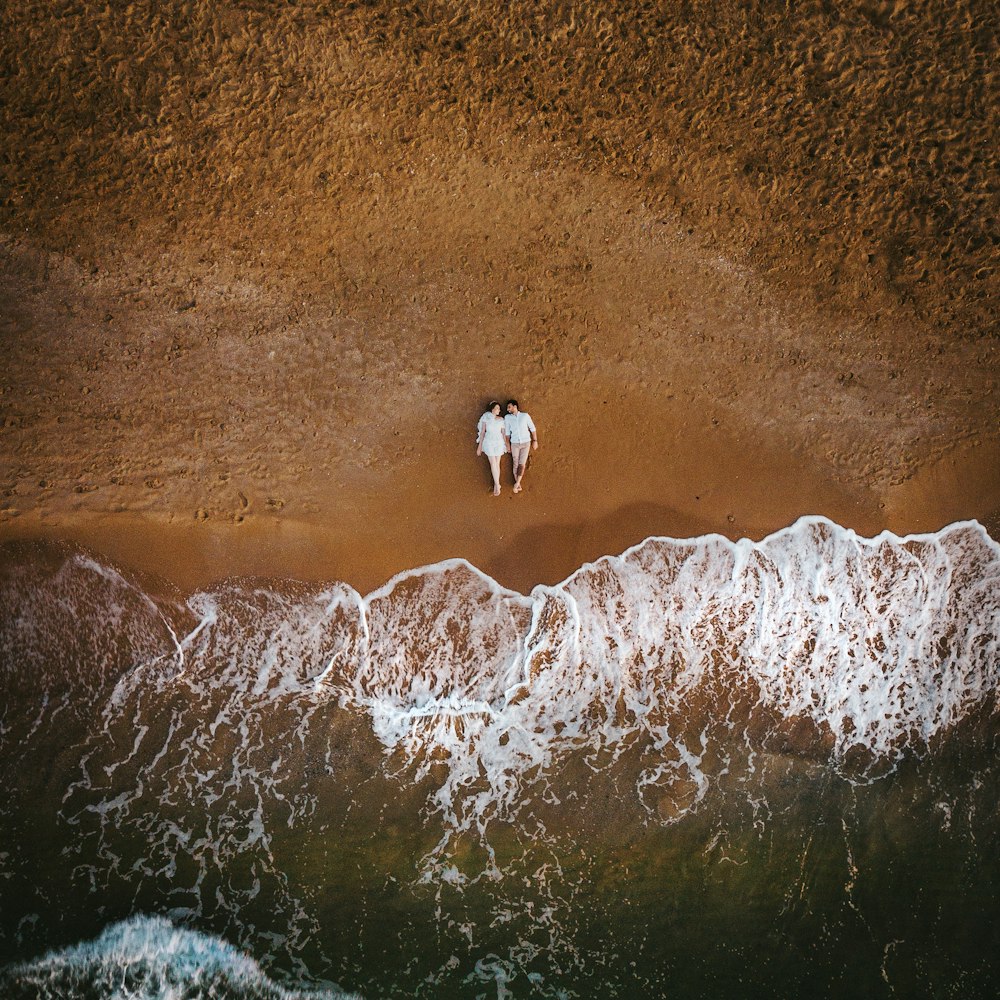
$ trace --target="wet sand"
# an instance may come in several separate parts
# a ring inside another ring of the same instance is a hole
[[[447,351],[435,346],[437,328],[409,332],[414,351],[389,377],[369,378],[363,366],[335,361],[322,381],[313,362],[274,356],[266,334],[247,347],[237,322],[226,346],[190,340],[185,363],[152,355],[129,363],[127,350],[92,361],[90,311],[75,338],[68,323],[42,365],[28,351],[22,380],[5,386],[5,406],[20,405],[19,415],[3,431],[11,477],[0,516],[0,538],[74,539],[126,565],[160,575],[188,590],[231,574],[344,580],[366,592],[403,569],[462,556],[510,587],[526,593],[536,583],[557,583],[585,561],[617,553],[651,535],[761,537],[807,514],[823,514],[868,536],[886,527],[899,533],[935,530],[951,521],[975,517],[997,534],[999,447],[981,410],[959,406],[985,372],[950,362],[933,409],[922,402],[928,366],[873,389],[870,364],[855,356],[848,364],[864,373],[864,385],[845,391],[838,382],[842,352],[817,351],[790,372],[731,364],[734,350],[747,350],[747,331],[713,327],[711,350],[672,340],[657,363],[657,341],[604,339],[606,356],[555,361],[555,373],[502,349],[484,360],[478,346],[450,335]],[[507,458],[503,495],[493,498],[486,460],[474,455],[474,427],[488,385],[496,394],[516,379],[519,397],[539,425],[540,447],[531,457],[523,494],[513,495]],[[129,320],[118,342],[165,334],[152,323],[139,333]],[[19,332],[22,344],[46,328],[30,314]],[[819,382],[829,387],[837,414],[808,390]],[[246,357],[235,372],[221,362],[242,346]],[[37,295],[43,303],[51,293],[52,277]],[[758,333],[758,351],[777,353]]]
[[[11,18],[2,47],[6,146],[0,246],[0,335],[5,349],[0,400],[0,538],[66,538],[190,588],[232,573],[342,579],[366,591],[403,569],[460,555],[516,590],[562,579],[581,563],[655,535],[762,536],[806,514],[824,514],[865,534],[926,531],[968,517],[1000,531],[996,238],[991,131],[981,111],[991,101],[979,7],[966,2],[937,15],[897,8],[864,12],[704,10],[686,19],[652,5],[566,19],[557,9],[510,10],[502,22],[476,4],[439,19],[397,9],[252,13],[199,4],[158,17],[138,4],[126,14],[60,10]],[[489,496],[486,462],[474,456],[474,425],[487,399],[515,395],[541,433],[521,495]],[[65,60],[78,35],[93,44]]]

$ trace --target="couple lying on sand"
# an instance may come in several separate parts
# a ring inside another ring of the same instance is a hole
[[[522,488],[521,483],[527,464],[530,448],[538,446],[537,433],[533,420],[528,413],[520,411],[516,400],[511,399],[506,404],[507,415],[501,419],[501,404],[496,401],[490,402],[486,411],[479,420],[477,439],[477,455],[485,454],[488,459],[493,479],[493,496],[500,496],[500,457],[509,451],[512,457],[512,468],[514,481],[513,492],[518,493]]]

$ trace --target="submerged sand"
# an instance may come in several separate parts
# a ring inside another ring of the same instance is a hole
[[[927,531],[966,517],[1000,529],[995,156],[995,84],[988,68],[990,9],[963,2],[940,14],[894,6],[836,13],[814,4],[786,17],[783,3],[701,9],[624,5],[585,15],[560,6],[337,7],[303,4],[292,11],[197,4],[89,11],[62,3],[41,14],[8,12],[3,54],[4,130],[0,329],[5,354],[0,401],[0,537],[66,537],[190,587],[233,573],[342,579],[367,590],[402,569],[461,555],[517,590],[561,579],[582,562],[656,534],[762,536],[810,512],[867,533]],[[515,394],[541,431],[522,495],[489,496],[486,462],[474,456],[474,426],[486,400]]]

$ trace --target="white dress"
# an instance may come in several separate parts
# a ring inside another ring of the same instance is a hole
[[[480,419],[477,430],[477,441],[482,434],[482,451],[485,455],[493,457],[505,454],[506,448],[503,435],[504,423],[502,418],[494,415],[491,411],[487,411]],[[484,426],[485,434],[483,435]]]

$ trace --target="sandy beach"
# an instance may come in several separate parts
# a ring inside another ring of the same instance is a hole
[[[130,0],[48,0],[0,8],[0,996],[51,1000],[156,996],[271,998],[635,998],[998,997],[1000,888],[1000,275],[996,0],[604,0]],[[475,427],[489,400],[516,397],[540,438],[517,495],[507,457],[497,497]]]
[[[0,402],[0,540],[67,539],[189,589],[232,574],[342,580],[367,591],[403,569],[461,556],[516,590],[561,580],[582,563],[654,535],[760,537],[813,513],[868,534],[926,532],[969,517],[1000,533],[995,194],[995,93],[977,4],[958,4],[932,32],[922,11],[826,13],[816,4],[787,19],[774,4],[680,15],[656,7],[596,12],[476,5],[438,11],[301,5],[295,13],[210,5],[89,12],[63,3],[45,13],[5,13],[0,334],[4,348]],[[540,428],[522,494],[491,497],[486,461],[475,457],[475,424],[487,400],[515,395]]]

